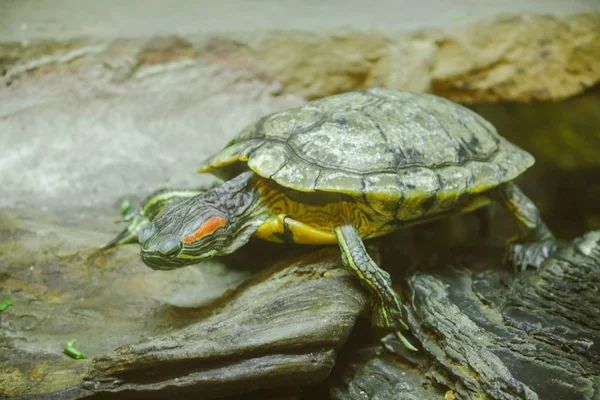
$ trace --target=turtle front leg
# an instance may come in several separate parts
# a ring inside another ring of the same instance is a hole
[[[189,197],[195,196],[204,192],[206,190],[200,189],[195,190],[189,189],[160,189],[148,196],[135,207],[130,210],[123,210],[123,217],[122,221],[128,223],[127,227],[113,239],[100,248],[105,249],[115,246],[132,243],[136,242],[139,234],[144,227],[148,226],[153,219],[167,206]]]
[[[509,240],[506,256],[506,259],[512,263],[514,268],[519,268],[523,271],[528,265],[539,267],[544,260],[556,250],[556,238],[542,220],[539,211],[535,205],[515,184],[508,182],[495,189],[494,194],[496,198],[515,218],[517,223],[518,231],[517,235]]]
[[[409,330],[402,318],[401,298],[393,289],[389,274],[380,268],[371,258],[367,252],[358,231],[350,225],[346,225],[336,228],[335,233],[341,249],[343,265],[351,272],[357,276],[362,286],[370,292],[379,321],[384,328],[391,329],[399,340],[410,350],[418,351],[402,334],[401,330]]]

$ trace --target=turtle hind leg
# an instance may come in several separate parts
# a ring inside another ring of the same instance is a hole
[[[494,195],[497,201],[501,203],[516,219],[518,231],[517,235],[509,240],[505,259],[511,263],[515,269],[525,270],[528,265],[539,267],[545,259],[556,250],[556,238],[542,220],[539,211],[531,200],[512,182],[508,182],[495,189]]]
[[[128,223],[127,227],[114,238],[102,246],[101,249],[105,249],[117,246],[136,242],[140,233],[163,209],[172,204],[189,197],[201,194],[206,190],[199,189],[195,190],[189,189],[160,189],[148,196],[135,207],[128,211],[124,212],[122,221]]]
[[[374,323],[393,332],[398,339],[410,350],[418,351],[400,332],[409,329],[402,319],[401,297],[393,290],[389,274],[377,266],[368,254],[357,230],[350,225],[346,225],[336,228],[335,233],[341,249],[343,265],[351,272],[357,276],[361,284],[371,294],[374,305]]]

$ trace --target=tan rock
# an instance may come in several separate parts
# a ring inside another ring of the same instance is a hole
[[[22,393],[27,390],[27,378],[17,367],[9,367],[4,368],[0,369],[0,396],[4,397],[13,396]]]
[[[280,83],[283,91],[312,99],[373,86],[382,86],[415,91],[428,91],[462,102],[477,102],[555,100],[575,95],[600,82],[600,12],[589,11],[565,16],[524,14],[492,17],[463,25],[453,24],[437,28],[420,28],[415,31],[394,31],[389,28],[379,30],[355,28],[351,30],[326,26],[322,30],[294,29],[255,30],[251,33],[209,33],[184,37],[164,36],[132,40],[117,39],[111,42],[76,40],[65,42],[41,42],[21,46],[13,44],[0,45],[0,68],[5,70],[3,79],[12,82],[13,77],[25,71],[45,75],[49,68],[60,68],[62,64],[95,53],[99,64],[109,62],[112,78],[121,81],[144,74],[164,73],[168,69],[210,65],[223,73],[242,71],[261,81]]]
[[[453,33],[442,33],[436,41],[438,58],[432,76],[432,92],[463,102],[514,100],[521,101],[561,99],[578,93],[592,86],[600,80],[600,14],[580,14],[563,19],[549,16],[527,16],[503,17],[469,26]]]
[[[310,99],[377,85],[409,90],[428,91],[462,102],[519,101],[560,99],[579,93],[600,81],[600,13],[583,13],[566,17],[532,15],[502,16],[457,28],[434,29],[396,35],[372,31],[348,31],[341,33],[319,33],[274,31],[249,40],[240,49],[240,53],[260,70],[282,83],[285,91],[296,93]]]

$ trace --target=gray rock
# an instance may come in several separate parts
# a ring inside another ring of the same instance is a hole
[[[268,268],[235,290],[228,292],[216,302],[203,308],[183,310],[172,309],[154,314],[154,323],[149,319],[146,334],[135,344],[126,345],[104,354],[95,355],[92,361],[60,362],[44,367],[42,360],[12,360],[13,365],[23,368],[42,368],[51,376],[60,377],[77,363],[78,368],[71,387],[55,393],[40,394],[39,398],[98,398],[169,398],[203,392],[203,399],[270,389],[306,386],[326,379],[334,365],[337,352],[348,337],[359,314],[368,307],[368,299],[354,278],[342,268],[338,249],[330,248],[297,255]],[[84,333],[80,348],[90,356],[94,354],[88,345],[89,341],[110,331],[112,327]],[[98,297],[97,301],[107,307],[116,307],[109,297]],[[53,307],[40,305],[40,311],[60,316]],[[74,325],[73,317],[67,312],[62,318]],[[7,383],[5,390],[14,389],[15,382]],[[14,354],[16,349],[9,345],[7,350]],[[9,313],[8,328],[14,319]],[[166,324],[171,328],[160,328]]]
[[[107,355],[95,359],[82,387],[93,392],[110,393],[152,392],[154,396],[172,396],[184,393],[200,392],[208,397],[250,392],[254,390],[292,386],[302,386],[323,380],[327,377],[335,361],[335,351],[341,347],[350,333],[359,314],[368,305],[368,300],[351,275],[342,269],[338,249],[328,248],[283,262],[265,271],[222,300],[224,304],[203,320],[167,334],[146,339],[136,344],[122,347]]]
[[[360,400],[366,399],[381,400],[438,400],[443,398],[445,392],[425,373],[431,366],[424,353],[411,354],[396,340],[386,336],[386,345],[402,356],[388,351],[379,343],[370,345],[354,350],[350,349],[340,355],[335,369],[329,382],[331,398],[337,400],[355,399]]]
[[[331,397],[335,399],[421,399],[425,400],[447,398],[468,399],[541,399],[545,400],[580,399],[597,400],[600,395],[600,263],[600,231],[589,233],[560,250],[538,270],[516,275],[501,265],[502,247],[481,243],[475,247],[458,249],[441,257],[437,254],[408,277],[406,294],[412,307],[407,307],[411,332],[421,342],[420,353],[409,353],[395,338],[387,337],[383,346],[376,344],[364,345],[354,336],[339,359],[329,381]]]
[[[468,252],[448,263],[438,261],[414,274],[409,280],[411,302],[414,310],[410,324],[412,331],[420,340],[424,351],[433,358],[432,371],[437,381],[453,389],[458,398],[471,399],[486,397],[497,399],[597,399],[600,393],[600,235],[597,231],[588,234],[552,256],[539,270],[515,275],[498,265],[503,249],[482,247],[476,252]]]
[[[286,0],[251,2],[234,0],[224,5],[220,0],[205,0],[201,2],[166,0],[161,2],[104,0],[102,8],[90,0],[55,0],[51,5],[41,0],[23,2],[5,2],[0,13],[0,40],[19,42],[26,48],[41,38],[48,40],[66,40],[83,37],[104,40],[137,37],[151,38],[178,35],[188,39],[199,36],[211,45],[199,48],[200,54],[232,69],[246,69],[281,83],[284,91],[312,98],[374,86],[383,86],[418,91],[430,91],[464,102],[555,100],[580,93],[600,80],[600,5],[594,0],[552,0],[484,2],[429,0],[409,1],[375,0],[368,2],[337,0],[305,2]],[[151,58],[156,65],[163,59],[159,56]],[[0,56],[0,72],[4,60]]]
[[[226,291],[238,285],[250,275],[251,271],[226,267],[226,260],[216,260],[199,268],[192,267],[165,274],[147,268],[139,259],[137,246],[124,247],[108,252],[99,252],[97,247],[107,239],[109,230],[119,231],[113,223],[114,215],[104,215],[97,211],[95,218],[82,217],[78,212],[63,214],[44,212],[33,209],[13,209],[0,215],[0,299],[8,299],[14,304],[0,313],[0,395],[13,396],[20,394],[47,393],[78,384],[84,375],[90,360],[73,360],[61,353],[69,340],[76,339],[78,349],[91,358],[108,352],[116,347],[137,341],[145,334],[163,332],[186,325],[198,317],[185,311],[209,306]]]

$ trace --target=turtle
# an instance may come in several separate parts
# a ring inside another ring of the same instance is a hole
[[[403,318],[401,297],[393,289],[389,273],[379,267],[366,250],[364,241],[407,227],[455,214],[476,211],[495,202],[504,206],[516,220],[518,232],[507,244],[508,259],[517,267],[538,266],[556,249],[556,238],[541,218],[538,208],[512,181],[534,163],[534,158],[527,152],[500,136],[492,124],[468,108],[436,95],[383,88],[371,88],[313,100],[302,106],[266,115],[244,129],[219,152],[202,162],[197,172],[213,174],[222,181],[207,190],[160,190],[144,200],[124,218],[130,224],[104,247],[140,241],[142,261],[152,269],[168,270],[198,263],[212,257],[232,253],[248,242],[252,236],[275,242],[317,245],[336,244],[340,247],[342,265],[356,277],[372,298],[374,325],[392,332],[408,349],[417,350],[402,334],[409,329]]]

